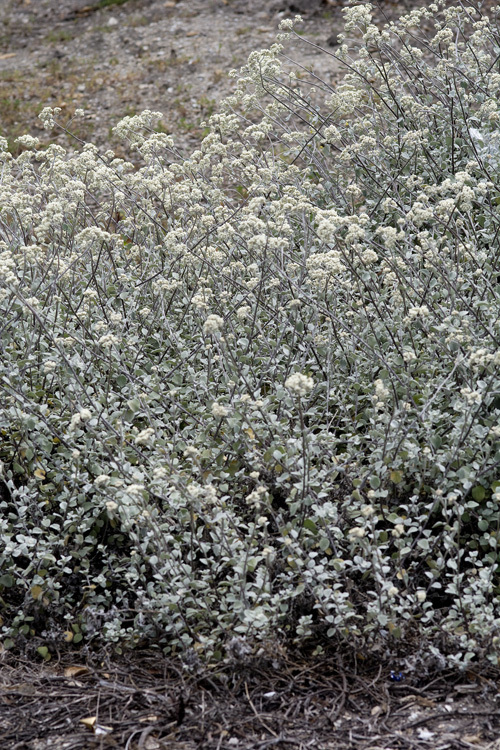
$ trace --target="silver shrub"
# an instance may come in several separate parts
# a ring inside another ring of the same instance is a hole
[[[1,458],[11,497],[1,494],[0,594],[4,602],[3,646],[12,647],[18,635],[39,634],[32,618],[43,613],[52,637],[98,638],[129,645],[155,640],[174,652],[191,648],[211,659],[227,638],[311,640],[318,650],[341,644],[396,653],[402,644],[459,667],[484,656],[496,663],[500,619],[498,578],[500,393],[498,110],[500,37],[495,25],[467,6],[445,9],[438,2],[380,30],[372,24],[369,4],[346,10],[346,35],[337,54],[348,70],[337,88],[289,63],[282,47],[295,26],[287,21],[277,45],[252,54],[237,78],[234,94],[208,122],[208,135],[189,159],[181,159],[170,136],[154,131],[155,112],[125,118],[115,129],[137,155],[138,167],[88,144],[71,155],[55,144],[44,149],[29,135],[20,140],[26,151],[14,160],[3,143],[0,191]],[[57,124],[59,112],[47,109],[40,115],[48,129]],[[424,20],[435,28],[427,37],[417,29]]]

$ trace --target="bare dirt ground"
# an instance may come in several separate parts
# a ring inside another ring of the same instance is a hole
[[[73,125],[79,138],[113,148],[117,146],[110,129],[122,117],[148,109],[163,112],[162,125],[166,131],[174,134],[180,151],[193,147],[200,139],[200,123],[212,113],[220,100],[232,90],[234,83],[226,74],[244,64],[250,52],[273,44],[279,20],[303,9],[303,34],[320,46],[334,45],[337,34],[341,32],[343,0],[97,0],[0,0],[0,133],[12,139],[28,131],[44,139],[46,135],[37,116],[44,106],[61,106],[63,122],[69,120],[76,107],[86,109],[84,125]],[[333,59],[304,44],[292,43],[290,53],[293,58],[331,83],[340,78],[340,69]],[[401,2],[383,2],[375,16],[382,22],[384,14],[399,15],[412,0]],[[64,145],[67,137],[51,136]]]
[[[320,750],[454,750],[463,749],[500,750],[500,673],[482,670],[459,675],[443,672],[421,675],[416,670],[398,681],[399,665],[387,664],[343,663],[339,655],[321,660],[292,657],[284,652],[257,654],[241,665],[230,660],[205,668],[164,658],[161,653],[139,652],[123,657],[74,651],[65,653],[61,660],[43,663],[33,647],[21,657],[0,652],[0,747],[9,750],[85,750],[89,748],[123,748],[127,750],[249,750],[314,748]],[[78,107],[87,110],[84,122],[70,126],[78,137],[121,152],[110,128],[122,117],[148,109],[163,112],[162,127],[174,135],[179,149],[186,152],[197,144],[202,133],[201,124],[234,87],[226,72],[243,64],[251,50],[272,44],[279,20],[302,10],[304,36],[333,50],[337,34],[341,32],[343,0],[53,0],[0,0],[0,134],[7,136],[15,151],[15,137],[30,131],[42,140],[70,144],[67,135],[45,132],[36,116],[44,106],[60,106],[64,123]],[[331,83],[340,79],[342,73],[333,60],[296,41],[290,56]],[[419,0],[381,2],[374,15],[379,23],[399,15]]]

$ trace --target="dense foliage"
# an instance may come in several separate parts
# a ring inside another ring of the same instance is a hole
[[[88,144],[71,155],[55,144],[43,149],[31,135],[20,138],[24,152],[15,160],[2,140],[0,191],[0,450],[4,480],[0,537],[0,596],[4,649],[33,634],[51,642],[106,640],[121,646],[154,641],[175,652],[191,648],[211,659],[228,639],[294,639],[320,649],[344,643],[364,650],[414,645],[444,663],[464,665],[485,655],[496,664],[500,629],[500,475],[500,227],[499,152],[500,31],[472,9],[435,3],[379,31],[366,4],[346,10],[346,35],[337,54],[349,71],[337,88],[298,68],[283,72],[282,51],[294,24],[286,21],[278,44],[253,54],[237,77],[235,93],[208,122],[206,138],[188,160],[179,159],[170,136],[154,131],[155,112],[123,119],[116,130],[142,160],[138,168]],[[48,129],[56,126],[59,112],[45,109],[40,116]],[[425,22],[434,29],[427,38],[418,29]]]

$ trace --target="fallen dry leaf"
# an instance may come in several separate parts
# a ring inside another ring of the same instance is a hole
[[[36,693],[36,689],[34,685],[27,683],[20,683],[18,684],[13,684],[2,686],[0,686],[0,692],[15,692],[19,694],[26,695],[32,695]]]
[[[80,720],[80,722],[88,728],[93,730],[95,735],[101,736],[106,735],[112,732],[114,728],[97,724],[97,716],[91,716]]]
[[[468,734],[461,736],[460,740],[463,742],[473,744],[478,744],[483,742],[483,739],[481,735],[477,734]]]
[[[431,708],[435,707],[436,703],[431,699],[421,696],[416,696],[415,700],[417,704],[423,707],[427,707]]]
[[[78,666],[70,666],[65,668],[64,672],[64,676],[70,678],[89,673],[89,669],[84,666]]]
[[[93,729],[96,724],[97,720],[97,716],[93,716],[91,717],[87,717],[83,719],[81,719],[79,723],[83,724],[87,727],[91,729]]]
[[[435,701],[432,700],[423,696],[411,694],[401,698],[401,702],[405,704],[408,703],[415,703],[423,707],[428,707],[430,708],[436,705]]]
[[[31,595],[35,600],[39,600],[41,597],[43,593],[43,589],[44,588],[39,585],[34,585],[30,590]]]

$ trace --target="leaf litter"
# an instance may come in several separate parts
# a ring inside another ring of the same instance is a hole
[[[88,653],[85,660],[79,652],[62,654],[57,663],[43,664],[4,651],[0,676],[0,734],[2,746],[11,750],[90,750],[94,748],[123,748],[127,750],[217,750],[314,749],[323,750],[406,750],[476,748],[495,750],[500,749],[499,670],[460,674],[442,670],[433,674],[427,671],[424,680],[410,674],[403,683],[390,680],[391,664],[368,664],[361,660],[337,655],[316,657],[263,648],[238,660],[231,657],[208,667],[179,658],[165,657],[158,650],[138,651],[119,656],[102,653]]]

